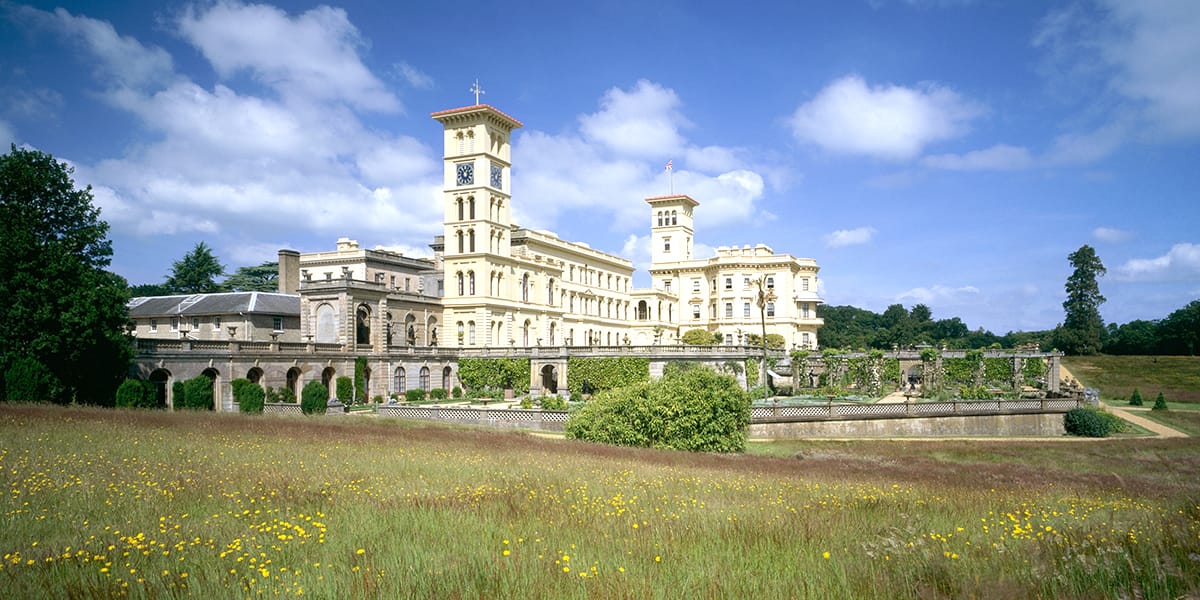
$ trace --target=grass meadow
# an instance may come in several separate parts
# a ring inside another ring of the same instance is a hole
[[[1200,408],[1200,357],[1176,356],[1077,356],[1063,358],[1062,362],[1083,385],[1100,389],[1102,399],[1119,403],[1127,401],[1136,387],[1148,406],[1152,405],[1158,393],[1162,392],[1172,408]]]
[[[495,432],[350,416],[337,419],[123,411],[0,404],[0,589],[6,598],[314,597],[319,598],[868,598],[1180,598],[1200,595],[1200,447],[1192,439],[1017,442],[755,442],[747,454],[726,456],[604,447],[513,432]]]

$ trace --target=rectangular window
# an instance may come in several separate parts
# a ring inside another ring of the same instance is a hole
[[[663,238],[664,246],[664,253],[670,253],[671,249],[671,237],[667,236]]]
[[[767,289],[774,289],[774,276],[770,276],[766,278],[766,285]]]
[[[692,314],[692,319],[700,319],[700,304],[691,304]]]
[[[272,327],[274,331],[278,332],[283,330],[283,316],[274,316],[273,319],[273,323]]]
[[[802,291],[809,291],[809,279],[807,278],[802,278],[801,283],[801,287]]]
[[[733,318],[733,303],[725,303],[725,318]]]
[[[766,305],[766,317],[775,317],[775,307],[774,302],[768,302]]]
[[[745,302],[743,306],[743,317],[748,319],[751,315],[751,305],[749,302]]]
[[[178,317],[171,317],[170,329],[173,333],[179,330],[180,322]]]
[[[733,285],[732,282],[732,277],[727,277],[726,276],[725,281],[724,289],[729,290],[731,290]]]
[[[191,327],[193,331],[198,331],[200,328],[200,319],[197,317],[193,317]]]
[[[221,318],[218,316],[214,316],[212,323],[212,327],[214,331],[219,332],[221,325]]]
[[[692,284],[693,282],[692,288],[693,292],[700,292],[701,288],[701,283],[700,279],[693,279]]]
[[[809,318],[809,303],[803,303],[801,310],[801,318],[805,319]]]
[[[411,291],[411,279],[406,277],[404,280],[404,290],[407,292]]]
[[[802,345],[806,348],[810,347],[810,334],[806,332],[802,334]]]
[[[751,278],[749,277],[744,277],[743,286],[744,289],[750,289],[751,287]]]
[[[671,292],[672,284],[671,280],[667,279],[669,280],[664,280],[663,284],[664,288],[664,291],[669,292]]]
[[[152,333],[157,332],[157,321],[156,319],[152,319],[150,320],[149,331]]]

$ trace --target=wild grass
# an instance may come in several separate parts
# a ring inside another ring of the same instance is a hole
[[[1151,406],[1160,391],[1169,402],[1200,405],[1200,357],[1172,356],[1088,356],[1084,357],[1064,357],[1062,362],[1084,386],[1099,389],[1102,398],[1116,402],[1127,401],[1134,389],[1138,389],[1147,406]]]
[[[0,587],[6,597],[145,598],[294,596],[483,598],[936,597],[1176,598],[1200,594],[1200,453],[1191,439],[1064,443],[941,442],[833,442],[754,444],[756,454],[727,456],[613,448],[512,433],[436,427],[365,417],[314,418],[117,411],[0,405]]]

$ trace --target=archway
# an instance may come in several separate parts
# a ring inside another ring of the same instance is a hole
[[[405,318],[404,324],[405,340],[407,346],[416,346],[416,332],[415,327],[416,319],[414,315],[408,314]]]
[[[253,383],[261,385],[261,381],[264,371],[259,367],[253,367],[248,370],[245,378]]]
[[[430,346],[438,346],[437,318],[430,316],[427,321],[427,337],[426,344]]]
[[[447,366],[443,368],[442,375],[442,382],[441,387],[448,392],[451,390],[451,381],[452,371],[451,367]]]
[[[356,344],[370,345],[370,309],[365,305],[359,305],[356,311],[356,315],[355,340]]]
[[[286,374],[286,389],[291,390],[291,402],[298,402],[300,398],[300,389],[299,385],[301,374],[301,370],[297,367],[291,367]]]
[[[545,365],[541,370],[541,377],[542,381],[541,385],[545,393],[556,394],[558,390],[557,385],[557,371],[554,365]]]
[[[335,309],[329,303],[323,303],[316,308],[316,343],[335,343],[338,341],[337,337],[337,318]]]
[[[327,394],[329,398],[335,398],[336,371],[332,366],[324,368],[321,374],[321,383],[327,388]]]
[[[210,410],[218,410],[222,405],[221,386],[220,384],[221,380],[219,371],[211,367],[203,370],[201,375],[210,379],[212,383],[212,405],[207,408]]]
[[[154,386],[156,397],[156,404],[160,407],[173,408],[173,402],[171,386],[172,380],[172,375],[170,371],[161,368],[155,370],[150,374],[148,379]]]

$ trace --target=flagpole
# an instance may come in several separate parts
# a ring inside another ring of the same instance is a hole
[[[669,181],[669,195],[673,195],[673,160],[669,160],[667,163],[665,168],[668,173]]]

